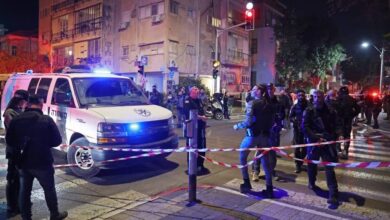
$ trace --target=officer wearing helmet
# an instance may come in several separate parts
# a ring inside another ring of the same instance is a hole
[[[342,123],[343,138],[350,139],[350,135],[352,130],[352,126],[353,120],[359,113],[361,109],[357,102],[354,98],[349,95],[349,91],[347,86],[343,86],[339,89],[338,93],[337,102],[337,108],[336,110],[340,119]],[[348,151],[350,143],[351,142],[345,142],[344,144],[344,148],[342,154],[340,158],[343,159],[348,159]]]

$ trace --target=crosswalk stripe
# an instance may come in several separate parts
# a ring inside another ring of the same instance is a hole
[[[329,214],[332,214],[336,217],[343,218],[342,216],[348,216],[347,218],[365,219],[390,219],[390,213],[388,212],[376,210],[373,212],[371,208],[359,206],[348,202],[343,202],[340,207],[336,210],[328,210],[327,207],[326,199],[318,196],[306,193],[297,192],[292,190],[284,189],[280,189],[286,192],[287,196],[281,198],[276,202],[291,204],[296,204],[302,207],[315,207],[319,209],[325,209],[329,211]],[[234,179],[223,185],[229,188],[235,189],[239,189],[239,185],[243,182],[239,179]],[[265,188],[265,185],[261,183],[253,183],[252,186],[254,192],[260,191]],[[323,188],[322,185],[325,185],[324,181],[319,181],[319,186]],[[260,203],[264,200],[263,199],[256,203]],[[351,190],[346,191],[351,193]],[[273,216],[276,218],[278,216]]]

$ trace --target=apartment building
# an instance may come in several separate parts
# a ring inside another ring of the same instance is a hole
[[[38,51],[38,42],[37,37],[35,32],[27,31],[18,31],[10,33],[0,36],[0,51],[3,51],[12,56],[16,56],[25,55],[30,56],[37,57]]]
[[[157,85],[158,90],[166,92],[178,85],[181,77],[199,77],[214,93],[214,80],[212,76],[212,63],[214,59],[216,28],[223,29],[243,21],[243,14],[245,6],[245,0],[94,0],[40,0],[39,39],[40,53],[51,57],[53,69],[59,68],[73,64],[87,63],[92,66],[109,68],[112,72],[133,78],[139,84],[145,83],[146,90],[151,90],[152,85]],[[241,28],[224,32],[219,38],[219,50],[221,65],[218,81],[218,92],[223,88],[231,92],[238,92],[249,86],[250,78],[248,33]],[[144,78],[138,73],[139,65],[143,65],[144,71]]]

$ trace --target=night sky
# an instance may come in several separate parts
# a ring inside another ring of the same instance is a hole
[[[6,29],[8,29],[8,33],[15,31],[26,30],[38,30],[38,24],[39,8],[38,6],[39,0],[0,0],[0,24],[3,24]]]

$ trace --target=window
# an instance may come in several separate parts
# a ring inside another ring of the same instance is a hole
[[[153,15],[157,15],[158,13],[158,6],[159,5],[155,4],[151,6],[151,13],[152,17]]]
[[[68,80],[63,78],[60,78],[56,80],[56,82],[52,98],[52,101],[51,101],[53,105],[57,105],[69,107],[75,107],[71,90]]]
[[[39,81],[39,78],[33,78],[30,82],[29,86],[28,87],[28,93],[31,95],[35,94],[36,88]]]
[[[12,56],[16,56],[17,54],[17,47],[16,46],[12,46],[11,49],[11,54]]]
[[[169,40],[169,53],[178,54],[178,47],[179,43],[177,41],[173,41]]]
[[[102,21],[101,19],[102,17],[101,6],[100,4],[87,8],[83,9],[79,11],[75,12],[75,28],[76,34],[80,34],[92,31],[99,29],[101,29],[102,25]]]
[[[96,39],[88,41],[88,56],[91,57],[100,57],[100,41],[99,39]]]
[[[178,2],[174,0],[170,0],[170,12],[174,14],[178,15],[179,11],[179,4]]]
[[[46,103],[46,99],[47,99],[48,92],[52,79],[46,78],[42,78],[40,81],[37,92],[36,94],[41,98],[42,98],[44,103]]]
[[[256,38],[255,39],[251,39],[251,54],[257,54],[257,42],[258,42]]]
[[[122,56],[127,57],[129,56],[129,46],[122,46]]]
[[[189,55],[195,55],[196,54],[195,47],[191,45],[187,45],[187,47],[186,54]]]

